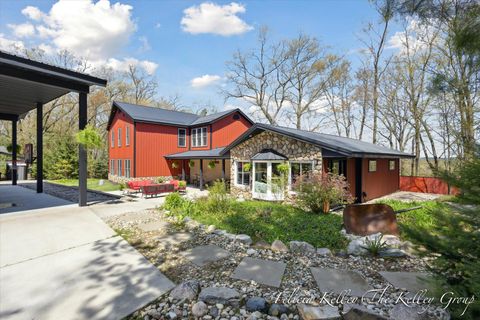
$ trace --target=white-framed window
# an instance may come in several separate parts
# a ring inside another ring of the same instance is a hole
[[[112,130],[111,133],[111,147],[112,149],[115,145],[115,137],[114,130]]]
[[[115,161],[116,160],[112,159],[110,161],[110,174],[115,175]]]
[[[191,134],[192,147],[198,147],[207,146],[207,128],[205,127],[201,127],[203,128],[198,128],[192,129]]]
[[[395,160],[389,160],[389,170],[395,170],[396,162]]]
[[[126,137],[125,145],[128,146],[130,145],[130,126],[127,125],[126,128],[126,132],[125,132],[126,134],[125,139]]]
[[[244,165],[250,162],[242,161],[237,161],[236,163],[235,184],[241,186],[249,186],[250,184],[250,174],[251,168],[248,172],[244,170]]]
[[[118,138],[117,136],[118,141],[117,142],[117,146],[120,147],[121,145],[121,136],[122,132],[121,128],[118,128],[118,134],[117,132]]]
[[[369,160],[368,163],[368,171],[371,172],[376,172],[377,170],[377,161],[375,160]]]
[[[117,175],[119,176],[123,176],[122,164],[122,160],[118,159],[117,162]]]
[[[124,175],[126,178],[130,178],[130,159],[125,159],[125,175]]]
[[[289,184],[291,190],[295,190],[295,184],[300,177],[307,176],[313,172],[313,161],[291,161],[290,164]]]
[[[186,129],[183,128],[179,128],[178,131],[178,147],[186,147]]]

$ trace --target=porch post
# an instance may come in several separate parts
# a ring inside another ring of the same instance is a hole
[[[37,180],[37,184],[36,188],[38,193],[43,193],[43,104],[39,102],[37,105],[37,117],[36,121],[37,129],[37,149],[36,154],[37,174],[36,178]]]
[[[87,154],[86,150],[83,145],[79,145],[79,206],[87,206]],[[79,93],[79,130],[85,129],[87,122],[87,94],[83,92]]]
[[[203,179],[203,159],[200,159],[200,163],[199,167],[200,173],[200,180],[199,182],[200,186],[199,186],[201,191],[202,189],[203,191],[203,182],[204,184]]]
[[[17,119],[16,119],[12,121],[12,165],[11,169],[12,181],[12,185],[17,185]]]
[[[185,180],[186,179],[185,174],[185,160],[182,159],[181,161],[182,165],[182,180]]]
[[[225,170],[225,159],[222,159],[222,179],[225,184],[225,175],[226,177]]]

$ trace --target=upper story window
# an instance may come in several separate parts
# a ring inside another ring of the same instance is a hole
[[[186,147],[186,129],[179,128],[178,131],[178,147]]]
[[[198,128],[192,129],[191,134],[192,146],[194,147],[198,147],[207,146],[207,128],[205,127],[201,128]]]
[[[125,139],[126,137],[125,145],[128,146],[130,145],[130,126],[126,126],[126,135]]]
[[[389,170],[395,170],[395,160],[389,160]]]
[[[115,137],[114,130],[112,130],[111,133],[111,147],[113,148],[115,145]]]
[[[377,170],[377,161],[375,160],[369,160],[368,165],[368,171],[371,172],[376,172]]]
[[[119,148],[121,145],[121,132],[122,134],[121,128],[118,128],[118,135],[117,133],[118,137],[118,142],[117,144]]]

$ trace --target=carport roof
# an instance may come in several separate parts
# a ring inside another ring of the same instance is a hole
[[[35,108],[38,102],[44,104],[70,92],[81,92],[88,93],[91,85],[105,86],[107,81],[96,77],[46,64],[10,54],[0,51],[0,119],[9,120],[15,120],[20,116]]]

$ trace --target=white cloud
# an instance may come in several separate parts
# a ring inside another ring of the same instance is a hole
[[[24,23],[20,24],[9,24],[7,25],[12,31],[15,36],[21,38],[30,37],[34,35],[35,34],[35,30],[34,26],[30,23]]]
[[[22,14],[31,19],[37,21],[41,20],[44,16],[44,13],[40,11],[37,7],[30,6],[26,6],[22,11],[21,10]]]
[[[159,29],[160,27],[161,29],[161,23],[157,22],[155,25],[155,28]]]
[[[122,72],[128,71],[130,65],[136,66],[141,68],[150,75],[154,74],[157,68],[158,68],[158,64],[150,61],[144,60],[140,60],[133,58],[123,58],[122,60],[111,58],[106,62],[106,65],[114,70]]]
[[[186,32],[194,34],[211,33],[226,36],[241,34],[253,29],[253,27],[249,25],[236,15],[246,11],[243,5],[233,2],[227,5],[218,5],[211,2],[205,2],[197,6],[193,6],[184,10],[184,15],[181,21],[182,29]]]
[[[201,88],[206,87],[212,85],[222,79],[221,78],[221,77],[217,75],[211,75],[207,74],[200,77],[197,77],[191,80],[191,86],[194,88]]]
[[[139,36],[139,40],[141,44],[141,46],[139,48],[139,52],[143,52],[148,51],[152,48],[151,47],[147,37],[143,36],[141,36],[140,38]]]
[[[0,50],[2,50],[8,52],[16,53],[17,52],[25,49],[25,45],[22,41],[9,39],[4,36],[4,34],[0,33]]]
[[[394,33],[388,40],[386,48],[389,49],[398,50],[397,54],[401,55],[406,54],[409,50],[410,53],[419,52],[424,50],[428,48],[428,42],[431,41],[431,37],[435,37],[435,32],[432,27],[426,24],[422,24],[417,19],[409,18],[407,22],[408,23],[403,31],[399,31]]]

